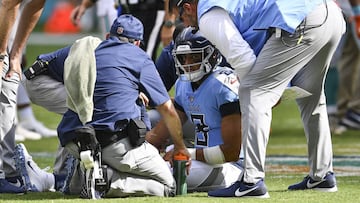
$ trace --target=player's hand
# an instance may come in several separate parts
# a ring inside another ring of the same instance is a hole
[[[70,17],[71,19],[71,21],[75,26],[78,26],[80,23],[81,18],[84,14],[86,9],[85,9],[80,5],[76,7],[72,10]]]
[[[6,78],[10,78],[14,75],[12,74],[18,74],[20,81],[22,76],[21,71],[22,73],[21,68],[21,61],[17,58],[15,58],[10,60],[9,69],[7,73],[6,74]]]
[[[86,10],[94,5],[94,2],[90,0],[82,0],[80,5],[73,9],[70,16],[72,23],[77,26],[80,24],[80,21]]]
[[[173,150],[169,150],[171,151],[168,151],[164,154],[163,159],[166,161],[170,162],[171,166],[173,165]]]
[[[173,153],[172,160],[175,154],[181,154],[186,156],[187,157],[186,170],[187,175],[189,175],[189,173],[191,165],[191,156],[186,147],[182,148],[174,148]]]
[[[149,103],[149,100],[147,96],[142,92],[139,93],[139,98],[141,99],[143,104],[144,104],[145,107],[147,107]]]
[[[181,149],[183,150],[176,150],[178,151],[174,152],[174,145],[171,145],[167,147],[165,151],[167,152],[163,155],[163,158],[164,160],[169,162],[171,166],[172,167],[173,167],[173,163],[174,155],[180,153],[180,154],[184,154],[188,159],[186,165],[186,171],[188,175],[189,173],[189,172],[191,164],[191,156],[187,149],[188,148]]]

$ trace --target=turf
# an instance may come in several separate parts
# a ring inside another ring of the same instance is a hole
[[[209,198],[206,193],[194,193],[183,196],[172,198],[148,197],[139,198],[111,199],[103,199],[98,201],[103,202],[127,202],[131,203],[150,202],[241,202],[297,202],[301,203],[310,202],[359,202],[360,180],[360,131],[348,131],[340,136],[336,135],[332,135],[334,156],[337,159],[352,157],[350,163],[334,162],[335,174],[336,172],[339,191],[335,193],[324,193],[313,191],[302,191],[290,192],[286,190],[288,185],[301,181],[308,171],[306,158],[307,154],[306,140],[304,134],[298,111],[295,102],[282,102],[273,112],[273,119],[271,129],[271,133],[267,150],[267,172],[265,181],[271,197],[270,199],[261,199],[217,198]],[[76,196],[65,196],[60,193],[44,192],[46,193],[31,193],[23,195],[0,194],[0,202],[13,202],[17,203],[32,202],[53,202],[57,203],[64,202],[90,202],[93,200],[88,200],[80,199]],[[41,167],[52,166],[55,154],[58,144],[57,138],[45,138],[38,141],[26,141],[24,142],[34,159]],[[33,105],[36,117],[48,127],[55,128],[60,120],[61,116],[48,112],[43,108]],[[59,47],[54,46],[45,48],[38,46],[32,46],[28,48],[28,59],[31,63],[38,54],[54,50]],[[300,158],[302,161],[290,165],[286,162],[279,163],[270,160],[280,156],[280,160],[285,157],[296,160]]]

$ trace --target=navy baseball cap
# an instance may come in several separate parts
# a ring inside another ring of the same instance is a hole
[[[116,18],[113,23],[110,30],[110,34],[117,36],[121,36],[126,37],[130,39],[140,40],[142,41],[143,40],[143,36],[144,28],[142,22],[137,18],[129,14],[123,14]]]

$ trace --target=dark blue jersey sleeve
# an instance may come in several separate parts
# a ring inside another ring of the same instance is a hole
[[[169,91],[175,83],[175,82],[178,77],[176,73],[175,64],[174,59],[172,55],[172,52],[174,45],[173,41],[167,46],[165,47],[156,61],[155,65],[165,86],[167,91]]]
[[[37,57],[37,59],[38,59],[49,62],[48,69],[48,74],[54,79],[60,82],[64,83],[63,77],[64,71],[64,63],[69,53],[71,46],[66,46],[68,47],[63,48],[47,54],[42,54]]]
[[[158,72],[157,72],[153,63],[151,60],[146,60],[144,63],[144,67],[146,67],[141,70],[140,77],[141,91],[143,92],[149,97],[150,101],[149,105],[152,107],[155,107],[161,104],[162,104],[170,99],[168,94],[162,82]]]

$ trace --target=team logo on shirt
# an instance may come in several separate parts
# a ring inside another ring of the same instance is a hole
[[[222,68],[218,68],[216,72],[214,77],[224,85],[230,89],[235,93],[238,94],[239,85],[240,85],[237,77],[231,69],[224,67],[220,67]]]

